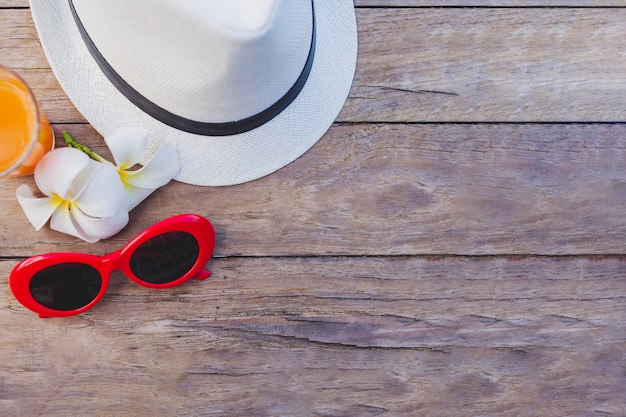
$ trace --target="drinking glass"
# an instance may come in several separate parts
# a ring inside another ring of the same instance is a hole
[[[33,93],[26,83],[18,74],[0,65],[0,178],[9,178],[23,176],[33,173],[36,165],[42,157],[54,147],[54,134],[48,121],[41,109]]]

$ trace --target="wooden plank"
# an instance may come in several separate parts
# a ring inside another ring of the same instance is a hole
[[[222,256],[289,256],[314,254],[335,255],[494,254],[624,254],[626,190],[625,147],[626,125],[385,125],[336,125],[310,152],[277,173],[250,183],[228,187],[206,188],[174,182],[157,191],[132,212],[130,226],[117,236],[94,247],[45,228],[37,233],[31,228],[14,197],[15,189],[23,182],[36,189],[32,178],[0,181],[0,231],[0,255],[17,256],[53,250],[113,251],[144,228],[159,220],[181,212],[196,212],[212,220],[219,234],[216,253]],[[64,128],[105,155],[100,137],[87,125],[54,126],[58,137]]]
[[[354,2],[356,7],[464,7],[482,7],[486,6],[497,7],[571,7],[582,6],[589,7],[626,6],[626,2],[622,0],[514,0],[355,0]],[[28,0],[0,0],[0,8],[30,7]]]
[[[278,415],[499,416],[619,415],[626,409],[624,367],[626,356],[626,263],[624,258],[397,258],[239,258],[211,260],[212,279],[162,291],[148,290],[116,275],[102,303],[80,317],[41,320],[14,301],[6,285],[0,288],[0,341],[2,393],[0,403],[3,415],[73,415],[79,408],[84,415]],[[0,275],[7,276],[16,261],[0,260]]]
[[[360,53],[356,79],[341,120],[348,121],[446,122],[467,121],[625,121],[624,92],[626,88],[626,57],[622,52],[622,41],[626,36],[626,9],[469,9],[461,11],[454,9],[363,10],[359,14]]]
[[[626,9],[405,9],[383,9],[358,9],[360,48],[356,78],[349,98],[338,120],[346,122],[485,122],[625,121],[624,100],[626,93],[626,58],[622,47],[626,32]],[[53,121],[67,123],[84,121],[55,82],[39,43],[28,10],[0,10],[0,20],[10,22],[6,27],[0,27],[0,53],[6,66],[21,68],[41,98]]]
[[[356,7],[509,7],[513,8],[528,7],[626,7],[626,2],[623,0],[355,0],[354,2]]]
[[[0,0],[0,8],[20,8],[29,7],[29,1],[27,0]]]

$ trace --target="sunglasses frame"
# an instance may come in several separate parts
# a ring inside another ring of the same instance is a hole
[[[215,244],[215,232],[213,226],[206,218],[193,214],[182,214],[161,221],[146,229],[131,240],[121,249],[104,256],[99,256],[80,253],[66,252],[48,253],[35,256],[26,259],[17,264],[12,271],[9,278],[10,289],[15,297],[23,306],[36,313],[42,318],[55,317],[65,317],[79,314],[92,308],[99,302],[106,292],[109,282],[111,273],[115,270],[120,271],[133,281],[142,286],[155,289],[174,287],[194,278],[200,280],[208,278],[211,274],[205,268],[212,255]],[[85,306],[71,310],[57,310],[49,308],[36,301],[30,290],[30,282],[34,275],[45,268],[64,263],[81,263],[92,267],[97,270],[101,277],[102,282],[100,290],[95,298]],[[165,283],[151,283],[143,280],[134,274],[130,266],[130,260],[135,250],[141,245],[150,239],[167,232],[185,232],[193,236],[198,243],[199,251],[196,261],[189,271],[179,278]]]

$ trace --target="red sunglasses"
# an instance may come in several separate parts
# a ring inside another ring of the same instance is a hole
[[[215,243],[215,233],[212,225],[207,219],[193,214],[183,214],[161,221],[142,232],[121,249],[103,257],[78,253],[52,253],[35,256],[20,262],[12,271],[9,279],[11,291],[19,302],[42,317],[61,317],[79,314],[93,307],[102,297],[106,291],[112,270],[119,270],[137,283],[146,287],[159,289],[179,285],[193,278],[201,280],[210,277],[210,272],[204,269],[212,254]]]

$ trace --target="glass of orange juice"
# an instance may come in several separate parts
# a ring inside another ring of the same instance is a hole
[[[36,165],[45,153],[53,149],[54,145],[54,134],[46,117],[43,113],[32,92],[22,78],[14,72],[0,65],[0,178],[7,178],[23,176],[33,173]]]

